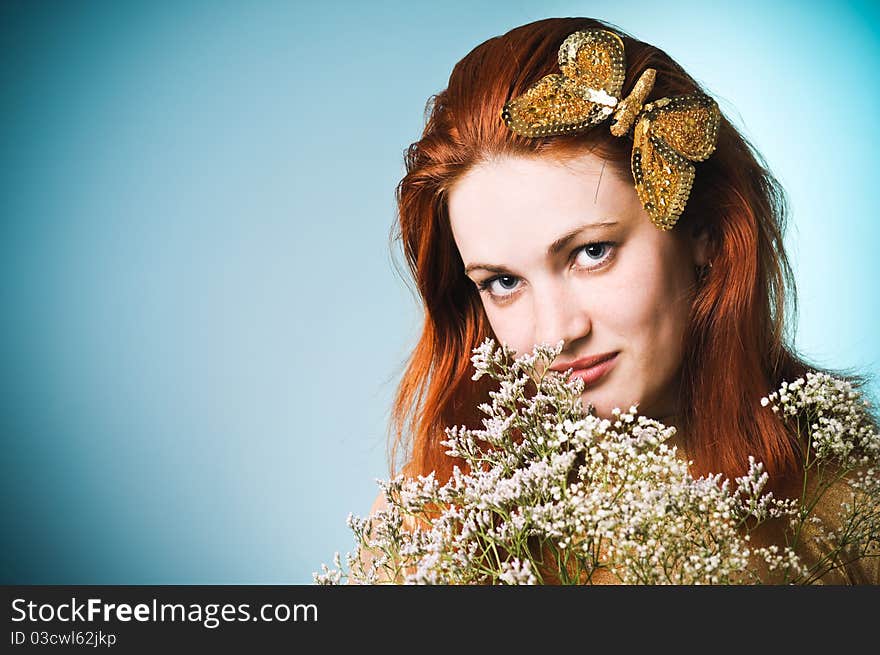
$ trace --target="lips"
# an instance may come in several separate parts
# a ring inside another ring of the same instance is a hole
[[[584,381],[586,385],[590,385],[594,384],[608,372],[616,363],[616,354],[609,359],[605,360],[586,369],[577,369],[573,371],[569,378],[570,381],[576,378],[580,378]]]
[[[554,365],[550,369],[565,373],[569,369],[574,369],[569,377],[569,381],[579,377],[584,381],[586,385],[594,384],[608,372],[616,363],[617,352],[611,352],[582,358],[566,363]]]
[[[559,362],[550,367],[553,371],[564,372],[570,368],[577,370],[588,369],[614,357],[619,353],[615,352],[607,352],[599,354],[587,356],[568,362]]]

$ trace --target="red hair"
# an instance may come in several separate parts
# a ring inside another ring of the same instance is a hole
[[[617,173],[630,179],[631,139],[613,137],[606,122],[579,134],[532,138],[517,136],[499,118],[502,105],[548,73],[558,72],[557,53],[562,41],[574,31],[595,27],[613,30],[623,39],[628,67],[622,95],[626,96],[646,67],[658,71],[650,100],[705,90],[662,50],[637,40],[605,22],[586,18],[551,18],[527,24],[477,46],[454,67],[446,89],[429,99],[422,139],[410,145],[405,155],[406,173],[396,189],[398,214],[391,239],[399,240],[426,311],[421,335],[409,359],[395,397],[391,415],[390,463],[393,475],[400,457],[405,475],[426,475],[433,470],[444,481],[458,462],[444,453],[444,427],[458,425],[482,429],[478,403],[486,401],[493,379],[472,380],[471,351],[487,337],[495,338],[475,287],[467,277],[448,222],[447,199],[451,186],[475,164],[497,156],[572,158],[589,151],[607,159]],[[698,163],[694,188],[675,230],[709,229],[714,264],[696,292],[686,333],[679,402],[681,427],[688,440],[685,446],[695,474],[720,473],[732,478],[747,471],[749,454],[764,462],[773,489],[783,491],[796,481],[801,459],[796,441],[777,415],[760,405],[761,397],[810,370],[827,370],[809,364],[786,343],[787,308],[794,323],[797,310],[793,276],[783,245],[786,211],[785,193],[751,144],[722,116],[716,151],[706,161]],[[866,383],[856,374],[840,375],[862,386]]]

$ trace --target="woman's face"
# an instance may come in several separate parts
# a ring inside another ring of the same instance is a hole
[[[520,355],[531,351],[536,344],[566,342],[553,367],[592,355],[616,353],[605,373],[587,386],[582,398],[602,417],[609,417],[612,407],[626,408],[637,402],[640,414],[658,418],[679,412],[676,403],[684,334],[696,283],[695,267],[706,263],[706,239],[682,235],[682,226],[664,233],[653,225],[639,200],[631,179],[620,179],[603,160],[589,153],[565,164],[548,159],[505,158],[476,165],[451,188],[448,199],[452,232],[469,278],[479,287],[483,305],[497,339],[506,343]]]

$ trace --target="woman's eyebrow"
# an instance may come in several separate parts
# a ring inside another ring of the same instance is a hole
[[[551,256],[555,255],[567,246],[567,244],[582,232],[588,229],[595,229],[609,227],[617,225],[617,221],[604,221],[606,222],[586,223],[576,227],[563,235],[552,243],[547,250],[547,255]]]
[[[582,224],[565,233],[548,246],[547,253],[548,256],[553,256],[557,254],[567,246],[573,239],[586,230],[610,227],[618,224],[618,221],[604,221],[602,222],[594,222]],[[465,274],[470,274],[473,270],[481,269],[496,273],[503,272],[507,272],[508,269],[502,266],[483,263],[473,263],[466,266],[465,270]]]

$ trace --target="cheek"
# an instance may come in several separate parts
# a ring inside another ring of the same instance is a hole
[[[483,304],[484,309],[491,327],[497,340],[506,344],[512,348],[520,355],[531,350],[535,346],[531,341],[531,317],[524,313],[525,302],[514,303],[515,306],[507,308],[495,308],[488,302]]]
[[[678,276],[671,271],[664,271],[660,262],[647,263],[640,269],[622,280],[613,297],[615,310],[608,313],[609,327],[623,339],[624,345],[630,348],[630,355],[644,368],[661,377],[670,373],[677,368],[681,358],[681,342],[687,324],[690,308],[688,290],[679,283]]]

